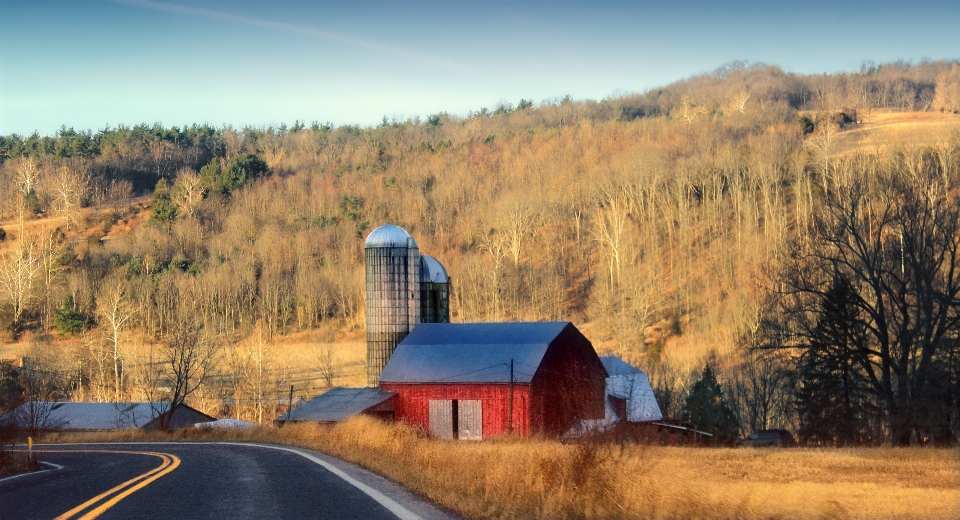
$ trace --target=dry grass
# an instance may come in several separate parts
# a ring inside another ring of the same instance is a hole
[[[386,425],[362,416],[333,427],[301,425],[279,429],[261,428],[244,431],[182,431],[158,437],[167,440],[244,440],[287,444],[316,449],[351,461],[378,472],[468,518],[867,518],[956,518],[960,515],[960,494],[956,451],[939,449],[748,450],[602,445],[571,446],[545,440],[500,439],[475,443],[441,441],[427,438],[420,431],[399,425]],[[155,440],[159,434],[125,433],[83,437],[87,440]],[[55,440],[78,440],[74,435]]]
[[[841,133],[837,148],[844,153],[863,152],[869,153],[885,149],[889,146],[923,146],[949,142],[953,133],[960,130],[960,115],[934,112],[906,112],[886,110],[872,112],[865,122]]]
[[[29,454],[18,452],[13,452],[0,449],[0,478],[11,475],[31,471],[35,471],[41,469],[36,459],[30,459]]]

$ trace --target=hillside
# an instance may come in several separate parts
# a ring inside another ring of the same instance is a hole
[[[387,121],[375,129],[316,124],[266,129],[125,127],[93,133],[65,130],[55,137],[4,136],[0,205],[6,238],[0,245],[6,267],[19,258],[36,267],[27,291],[4,290],[0,358],[41,351],[53,374],[78,374],[62,391],[99,396],[155,381],[153,352],[187,329],[220,346],[214,376],[196,400],[255,399],[283,397],[291,382],[303,396],[317,391],[320,377],[313,361],[326,344],[332,344],[338,384],[354,383],[354,372],[362,373],[363,236],[379,224],[396,222],[416,237],[422,252],[442,260],[453,278],[452,313],[455,321],[564,319],[576,322],[601,353],[615,353],[681,385],[706,358],[737,359],[740,338],[755,328],[773,268],[816,213],[827,174],[850,170],[860,155],[939,157],[954,176],[960,147],[960,117],[949,103],[950,74],[960,76],[957,63],[925,63],[911,68],[890,65],[856,75],[803,77],[768,66],[731,66],[651,92],[598,101],[562,99],[459,116],[438,113],[425,120]],[[889,92],[893,84],[906,85],[913,97],[859,96],[862,89]],[[249,376],[257,366],[262,380],[251,390]],[[80,325],[68,328],[57,316],[73,316]],[[124,359],[126,376],[114,367],[114,359]]]

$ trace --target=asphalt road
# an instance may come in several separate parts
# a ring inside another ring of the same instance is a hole
[[[157,518],[226,519],[245,518],[268,519],[322,518],[339,519],[403,519],[448,520],[456,517],[383,478],[343,461],[309,450],[263,445],[216,443],[123,443],[115,444],[44,445],[35,447],[40,460],[53,464],[48,471],[0,480],[0,519],[49,519],[53,518],[148,519]]]

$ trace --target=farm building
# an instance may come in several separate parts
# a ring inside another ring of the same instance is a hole
[[[48,402],[28,401],[0,417],[0,425],[16,429],[33,431],[44,430],[89,431],[131,429],[155,430],[160,428],[161,416],[166,414],[170,403],[129,402],[111,403],[76,402]],[[175,408],[168,428],[174,429],[214,420],[214,418],[182,403]]]
[[[388,224],[371,231],[365,242],[368,389],[336,388],[291,411],[289,418],[280,415],[277,420],[334,422],[361,413],[397,419],[422,426],[433,436],[448,439],[483,439],[512,431],[525,436],[537,433],[558,437],[578,425],[592,421],[601,423],[621,403],[625,414],[637,417],[660,413],[655,401],[649,406],[652,390],[646,395],[641,390],[643,377],[620,366],[610,403],[606,403],[607,371],[589,341],[570,322],[504,323],[449,323],[450,278],[441,262],[420,254],[416,241],[402,228]]]
[[[354,415],[365,414],[385,418],[392,418],[394,412],[393,397],[396,393],[368,387],[366,388],[334,388],[323,394],[291,410],[289,414],[282,415],[276,419],[275,423],[312,421],[319,422],[336,422],[344,420]]]
[[[607,373],[589,341],[570,322],[538,322],[534,323],[447,323],[421,324],[402,340],[379,377],[381,390],[397,392],[394,401],[396,419],[423,426],[432,436],[450,439],[482,439],[513,431],[522,435],[537,433],[558,437],[583,419],[602,419],[604,415],[604,386]]]
[[[637,430],[636,426],[640,426],[643,431],[648,430],[651,422],[662,420],[663,416],[648,378],[644,372],[613,355],[600,357],[608,376],[605,381],[605,413],[603,419],[585,419],[566,432],[565,437],[572,438],[599,435],[617,429],[616,435],[637,436],[633,430]]]
[[[600,358],[608,374],[606,381],[606,407],[605,420],[611,423],[616,423],[622,420],[633,423],[661,420],[663,416],[658,404],[649,380],[644,372],[613,355]]]

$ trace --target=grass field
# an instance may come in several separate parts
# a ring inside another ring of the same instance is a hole
[[[627,445],[565,445],[549,440],[498,439],[476,443],[441,441],[425,437],[421,431],[400,425],[387,425],[362,416],[335,426],[299,425],[280,429],[260,428],[243,431],[182,431],[171,434],[177,440],[244,440],[290,444],[319,450],[365,466],[468,518],[573,518],[596,519],[616,518],[875,519],[955,519],[960,517],[960,478],[956,450],[868,448],[858,449],[714,449]],[[140,440],[151,438],[137,432],[83,437],[88,440]],[[74,435],[58,440],[78,440]],[[172,436],[158,434],[165,441]]]
[[[890,144],[906,146],[935,145],[948,142],[953,134],[960,130],[960,115],[935,112],[907,112],[892,110],[874,110],[869,115],[861,114],[865,122],[840,133],[837,147],[837,151],[848,152],[856,151],[870,153],[886,149]]]

